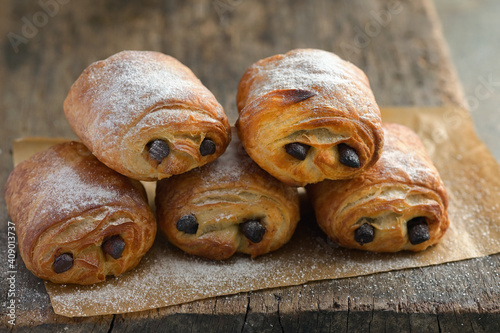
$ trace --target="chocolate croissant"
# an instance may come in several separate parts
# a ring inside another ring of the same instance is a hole
[[[307,192],[314,207],[318,224],[327,235],[340,245],[345,247],[378,252],[394,252],[402,250],[421,251],[438,242],[443,236],[449,225],[447,210],[448,202],[447,192],[437,170],[428,156],[418,136],[411,130],[401,125],[393,124],[384,124],[385,140],[384,150],[379,160],[374,166],[352,180],[332,181],[325,181],[307,186]]]
[[[326,51],[310,49],[297,49],[284,54],[276,55],[259,61],[246,70],[239,83],[237,98],[239,117],[236,125],[243,144],[250,157],[261,167],[275,177],[291,185],[302,185],[319,182],[324,179],[344,179],[351,178],[373,165],[379,158],[383,144],[380,112],[365,74],[355,66]]]
[[[237,252],[248,254],[254,257],[276,250],[289,241],[299,220],[299,202],[297,190],[280,182],[258,167],[247,155],[235,135],[226,152],[217,160],[200,168],[192,170],[187,173],[159,181],[157,186],[156,201],[158,225],[169,241],[187,253],[218,260],[227,259]]]
[[[108,168],[97,160],[83,144],[75,142],[66,142],[52,147],[31,157],[18,165],[9,176],[5,190],[5,197],[9,213],[16,226],[20,253],[27,268],[37,276],[56,283],[89,284],[104,281],[108,275],[118,275],[134,267],[153,244],[156,232],[156,222],[147,202],[145,191],[140,182],[128,178]]]
[[[86,69],[72,86],[64,103],[64,111],[72,128],[82,141],[98,159],[112,169],[132,178],[140,180],[156,180],[179,174],[212,161],[222,154],[230,141],[230,127],[223,109],[212,94],[195,76],[188,68],[172,57],[157,52],[143,51],[123,51],[104,60],[93,63]]]

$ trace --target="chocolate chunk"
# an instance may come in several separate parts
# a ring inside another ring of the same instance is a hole
[[[373,226],[367,223],[365,223],[355,230],[355,234],[354,237],[356,241],[357,242],[361,245],[372,242],[374,239],[374,231],[375,231]]]
[[[125,248],[125,242],[119,235],[115,235],[103,242],[102,247],[103,251],[108,254],[115,259],[119,259],[121,256]]]
[[[73,255],[70,253],[64,253],[55,258],[53,265],[53,269],[55,273],[59,274],[64,272],[70,269],[73,265]]]
[[[424,242],[430,239],[429,228],[426,221],[425,217],[416,217],[407,222],[408,236],[411,244],[416,245]]]
[[[202,142],[200,146],[200,154],[203,156],[211,155],[215,153],[216,151],[216,145],[211,139],[205,138]]]
[[[359,168],[360,166],[360,162],[359,157],[356,151],[351,147],[343,143],[342,143],[338,145],[339,159],[340,163],[352,168]]]
[[[164,158],[168,156],[170,151],[168,144],[164,141],[159,139],[151,141],[148,145],[149,147],[149,153],[152,158],[159,162],[161,162]]]
[[[188,234],[196,234],[198,228],[198,224],[196,219],[195,216],[191,215],[186,215],[184,216],[183,216],[177,221],[176,226],[177,230],[184,232]]]
[[[301,143],[297,142],[293,142],[286,145],[285,144],[285,149],[288,154],[297,159],[302,161],[306,158],[308,151],[311,147],[308,145]]]
[[[263,238],[266,231],[265,227],[263,226],[259,220],[249,220],[245,222],[244,222],[239,225],[241,231],[251,242],[255,243],[259,243]]]

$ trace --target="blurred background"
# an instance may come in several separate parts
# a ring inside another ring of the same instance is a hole
[[[500,1],[496,0],[274,0],[86,0],[4,0],[0,12],[0,90],[0,189],[12,169],[11,146],[15,138],[29,136],[76,138],[62,113],[62,105],[70,86],[89,63],[125,49],[157,50],[170,54],[185,63],[217,97],[233,122],[236,118],[235,97],[238,80],[249,64],[262,58],[294,48],[313,47],[334,51],[363,69],[369,77],[378,103],[382,106],[463,106],[471,112],[478,134],[500,162],[500,60]],[[339,280],[338,299],[361,300],[356,309],[382,308],[403,305],[413,311],[418,299],[426,305],[421,309],[434,309],[435,303],[447,311],[454,308],[443,300],[443,295],[460,309],[498,309],[497,256],[465,263],[425,269],[396,276],[391,273],[352,280]],[[52,311],[43,285],[24,269],[19,271],[19,290],[25,292],[22,307],[31,314],[29,321],[47,321],[46,311]],[[0,230],[6,230],[8,218],[3,199],[0,195]],[[402,287],[405,297],[399,305],[393,298]],[[0,290],[7,290],[7,279],[0,278]],[[0,255],[0,267],[6,267],[7,255]],[[6,244],[7,232],[0,234],[0,243]],[[404,279],[418,282],[414,285],[399,284]],[[64,320],[58,317],[47,320],[64,324]],[[465,279],[460,284],[449,276]],[[455,68],[461,85],[457,88]],[[241,301],[247,304],[247,297],[240,297]],[[206,305],[210,313],[216,308]],[[450,66],[447,52],[454,66]],[[251,302],[260,302],[258,296]],[[443,53],[443,36],[446,42]],[[91,330],[79,327],[79,331]]]
[[[451,57],[455,66],[464,89],[465,98],[480,137],[487,145],[499,162],[500,160],[500,60],[500,1],[496,0],[434,0],[442,25],[443,32],[449,48]]]
[[[497,57],[500,49],[500,0],[433,0],[449,52],[463,88],[463,98],[445,100],[456,86],[447,87],[440,72],[449,72],[441,65],[428,70],[441,55],[425,53],[437,49],[433,42],[419,39],[418,30],[426,31],[421,35],[433,35],[433,28],[420,21],[420,15],[408,15],[408,10],[415,10],[411,1],[388,0],[379,2],[390,8],[391,3],[403,3],[404,13],[388,19],[390,24],[376,34],[374,43],[365,35],[359,37],[356,21],[350,22],[348,17],[343,23],[336,19],[334,12],[347,7],[356,12],[359,19],[374,23],[374,18],[368,15],[372,11],[381,11],[383,6],[367,1],[315,1],[315,6],[297,1],[280,0],[275,2],[235,0],[177,1],[89,1],[85,6],[70,0],[16,1],[12,0],[0,11],[0,29],[5,37],[14,31],[20,39],[4,38],[0,72],[4,94],[0,102],[3,124],[17,124],[19,118],[30,119],[26,124],[4,127],[7,139],[29,135],[43,135],[50,130],[54,136],[72,136],[61,111],[62,102],[69,87],[83,69],[93,61],[104,58],[122,49],[149,49],[163,51],[178,58],[191,68],[214,93],[234,121],[236,116],[234,91],[239,78],[247,65],[259,58],[298,47],[315,47],[334,50],[366,71],[380,105],[414,105],[429,106],[466,101],[464,106],[470,111],[479,135],[500,162],[500,78],[500,62]],[[398,26],[416,27],[414,31],[390,32],[391,27]],[[352,42],[366,43],[364,52],[352,48]],[[385,57],[386,67],[380,67],[374,54]],[[428,90],[414,91],[422,81],[430,85]],[[306,15],[316,15],[318,22],[305,22]],[[58,2],[57,8],[42,6],[38,2],[48,4]],[[33,26],[33,20],[39,20],[40,30]],[[9,144],[5,143],[0,150],[7,152]],[[52,122],[47,122],[48,114],[55,115]],[[203,46],[187,45],[193,40]],[[344,41],[349,41],[349,48],[343,48]],[[435,100],[434,96],[442,96],[443,100]],[[402,56],[407,63],[400,62]]]

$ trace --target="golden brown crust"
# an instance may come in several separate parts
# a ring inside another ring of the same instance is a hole
[[[237,100],[239,115],[237,123],[238,133],[247,152],[261,167],[280,180],[292,185],[302,185],[318,182],[324,179],[342,179],[351,178],[367,169],[378,160],[383,144],[383,134],[379,109],[369,86],[368,80],[362,71],[350,63],[329,52],[311,49],[297,49],[282,55],[276,55],[259,61],[250,67],[241,78],[238,89]],[[358,169],[339,163],[339,155],[336,146],[343,142],[357,151],[361,165]],[[285,152],[284,145],[297,141],[312,147],[304,161],[297,160]]]
[[[393,124],[384,124],[385,138],[384,152],[379,160],[374,166],[352,180],[327,181],[307,186],[307,192],[314,206],[318,223],[327,235],[342,246],[378,252],[394,252],[402,250],[420,251],[438,242],[444,234],[449,225],[447,210],[448,200],[446,190],[437,170],[430,159],[417,135],[409,129],[401,125]],[[419,244],[410,244],[406,222],[417,217],[424,217],[429,227],[430,239]],[[373,219],[371,224],[375,229],[375,237],[372,242],[361,244],[355,241],[354,234],[356,229],[368,220],[363,218]]]
[[[152,245],[156,232],[156,222],[148,205],[144,189],[138,181],[132,180],[108,168],[97,160],[83,144],[75,142],[69,142],[54,146],[19,164],[9,176],[5,190],[5,197],[9,213],[16,226],[20,252],[27,268],[39,277],[57,283],[91,284],[105,280],[107,275],[118,275],[136,266],[142,257]],[[102,242],[117,234],[125,241],[125,248],[120,258],[115,260],[101,249]],[[71,253],[74,259],[73,267],[65,272],[58,274],[54,272],[53,265],[55,258],[64,253]]]
[[[248,157],[235,135],[233,140],[224,154],[217,160],[200,168],[158,182],[156,200],[158,225],[170,242],[188,253],[212,259],[220,260],[229,258],[236,252],[246,253],[254,257],[276,250],[287,242],[291,238],[300,217],[297,190],[278,181],[261,169]],[[260,220],[266,229],[263,239],[257,243],[252,242],[243,235],[239,227],[241,223],[253,219]],[[179,219],[188,215],[194,215],[199,225],[195,235],[179,231],[176,226]]]
[[[212,94],[187,67],[172,57],[157,52],[145,51],[123,51],[104,60],[93,63],[85,70],[71,88],[64,104],[64,110],[67,118],[74,131],[98,159],[109,167],[132,178],[142,180],[156,180],[179,174],[212,161],[223,153],[230,140],[230,127],[223,109]],[[148,154],[148,143],[157,139],[165,140],[170,148],[170,154],[159,163]],[[214,154],[202,156],[199,151],[201,142],[206,138],[215,142],[216,150]]]

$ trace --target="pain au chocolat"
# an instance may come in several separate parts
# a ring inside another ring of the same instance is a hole
[[[9,213],[16,226],[20,253],[27,268],[37,276],[56,283],[89,284],[104,281],[108,275],[116,276],[135,267],[152,245],[156,234],[156,222],[148,204],[145,191],[140,182],[128,178],[108,168],[96,159],[82,143],[69,142],[54,146],[43,152],[37,154],[17,165],[9,177],[5,189],[5,197]]]
[[[227,259],[237,252],[248,254],[254,257],[276,250],[290,240],[300,217],[298,194],[296,188],[281,183],[256,165],[245,152],[235,134],[233,140],[224,154],[214,162],[180,175],[159,181],[157,186],[156,201],[158,225],[169,241],[187,253],[217,260]]]
[[[383,144],[383,133],[380,113],[366,76],[360,69],[330,52],[313,49],[297,49],[284,54],[275,55],[257,62],[248,68],[240,80],[237,96],[239,115],[237,123],[238,133],[247,152],[258,165],[275,177],[288,184],[301,186],[327,179],[344,179],[351,178],[372,166],[379,158]]]
[[[314,207],[318,224],[327,235],[341,246],[377,252],[394,252],[402,250],[421,251],[438,242],[442,238],[449,226],[449,220],[447,211],[448,201],[447,192],[438,172],[427,154],[418,136],[409,128],[395,124],[384,124],[385,136],[384,150],[380,159],[374,166],[353,179],[338,181],[325,181],[307,186],[307,192]]]
[[[104,60],[95,62],[86,68],[71,88],[64,104],[64,111],[72,128],[82,141],[98,159],[112,169],[132,178],[140,180],[156,180],[179,174],[212,161],[222,154],[230,141],[230,127],[223,109],[212,94],[196,77],[191,70],[175,59],[162,53],[149,51],[123,51]]]

